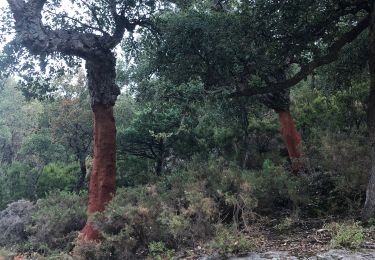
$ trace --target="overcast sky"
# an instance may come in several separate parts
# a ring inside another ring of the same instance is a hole
[[[0,0],[0,7],[3,7],[7,5],[7,1],[5,0]]]

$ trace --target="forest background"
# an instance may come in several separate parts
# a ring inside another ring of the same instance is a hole
[[[0,95],[0,246],[15,252],[48,256],[63,255],[73,252],[86,259],[171,258],[182,251],[199,247],[225,255],[231,255],[258,249],[269,239],[265,231],[287,236],[302,223],[309,223],[307,229],[324,227],[332,239],[331,246],[358,247],[364,242],[364,227],[371,229],[375,212],[372,175],[374,129],[374,66],[373,1],[167,1],[119,1],[115,7],[125,6],[120,16],[132,17],[126,20],[107,19],[105,11],[112,1],[77,1],[89,12],[80,19],[72,18],[55,0],[47,4],[43,16],[47,30],[72,30],[107,37],[106,30],[113,28],[116,37],[118,21],[124,24],[121,40],[112,46],[102,45],[111,50],[117,45],[117,62],[114,72],[101,67],[97,72],[90,52],[67,51],[59,45],[52,50],[53,41],[42,48],[19,31],[24,25],[18,21],[16,0],[10,0],[12,8],[4,8],[2,41],[9,41],[9,35],[17,36],[4,46],[1,58],[2,74]],[[90,211],[90,225],[101,234],[101,242],[81,243],[77,235],[86,225],[86,207],[94,156],[92,109],[101,104],[113,106],[115,101],[114,114],[116,122],[116,194],[104,210]],[[116,76],[111,93],[97,91],[92,71]],[[110,68],[114,63],[100,52],[105,67]],[[86,64],[65,54],[86,58]],[[44,1],[29,0],[28,5]],[[120,86],[121,94],[117,93],[114,85]]]

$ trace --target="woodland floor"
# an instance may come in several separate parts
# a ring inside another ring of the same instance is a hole
[[[332,219],[323,219],[289,220],[281,222],[276,219],[266,219],[256,224],[254,224],[247,228],[246,237],[255,243],[254,255],[250,252],[238,255],[232,258],[220,257],[217,252],[207,244],[198,245],[192,249],[188,249],[177,252],[176,259],[201,260],[244,259],[244,260],[257,259],[291,260],[300,259],[375,259],[375,228],[367,228],[365,241],[357,253],[352,251],[343,251],[340,253],[350,255],[345,257],[339,256],[331,256],[337,252],[335,251],[327,257],[315,257],[323,252],[327,252],[331,249],[331,238],[328,231],[323,228],[324,224],[332,222]],[[35,258],[25,257],[7,252],[8,256],[2,257],[2,252],[0,249],[0,260],[50,259],[45,257]],[[61,258],[55,256],[53,259],[73,259],[69,255],[61,254]],[[261,256],[266,258],[258,258]]]
[[[332,219],[318,219],[296,220],[290,220],[289,225],[276,224],[278,219],[268,220],[268,224],[260,223],[249,228],[247,234],[248,238],[254,240],[256,244],[255,251],[259,253],[271,252],[269,259],[280,259],[284,260],[299,259],[307,259],[323,252],[327,252],[332,249],[331,242],[331,237],[328,231],[323,228],[324,224],[332,222]],[[179,259],[193,259],[208,260],[229,259],[227,258],[219,257],[217,253],[213,249],[208,249],[203,246],[198,246],[196,249],[180,252]],[[366,229],[366,238],[360,249],[358,249],[358,257],[360,251],[369,250],[372,256],[371,258],[365,258],[357,257],[354,259],[375,259],[375,229]],[[237,255],[240,259],[253,259],[248,253]],[[350,259],[352,257],[347,258],[339,256],[337,259]],[[316,259],[335,259],[335,257],[321,258]],[[285,253],[290,256],[282,256]],[[288,257],[293,255],[295,258]],[[232,259],[238,259],[236,258],[229,258]]]

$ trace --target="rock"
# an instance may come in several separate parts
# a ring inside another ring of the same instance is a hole
[[[317,257],[318,260],[360,260],[375,259],[375,250],[363,250],[356,252],[349,251],[345,250],[330,250],[330,251],[323,253],[318,254]]]
[[[263,260],[267,259],[272,260],[297,260],[300,258],[293,256],[291,256],[289,252],[283,251],[268,251],[270,252],[260,253],[252,253],[247,256],[243,257],[233,257],[228,259],[233,260]]]
[[[198,258],[197,260],[224,260],[225,258],[218,255],[213,255],[215,256],[203,256]]]
[[[326,252],[320,253],[315,256],[307,257],[299,257],[291,255],[291,253],[286,251],[271,251],[263,253],[254,253],[256,252],[251,253],[246,256],[242,257],[232,257],[228,260],[362,260],[375,259],[375,250],[371,249],[361,250],[357,252],[353,252],[345,250],[331,250]],[[208,257],[202,257],[197,260],[219,260],[228,259],[223,257],[215,256]]]

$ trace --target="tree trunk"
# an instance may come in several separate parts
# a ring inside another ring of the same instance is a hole
[[[85,179],[87,174],[86,163],[85,156],[81,155],[80,155],[79,159],[80,167],[80,176],[76,187],[77,191],[79,191],[83,189],[85,184]]]
[[[92,213],[104,211],[106,205],[111,199],[115,193],[116,165],[116,128],[113,113],[113,107],[110,105],[96,104],[93,106],[94,124],[94,157],[92,174],[90,180],[88,209],[87,211],[89,216],[87,224],[81,232],[81,237],[90,240],[98,240],[102,238],[100,233],[96,230],[95,230],[90,222],[90,216]]]
[[[156,163],[155,171],[157,176],[161,176],[162,170],[163,170],[164,162],[165,153],[164,148],[164,143],[163,139],[162,139],[159,144],[159,153],[157,158]]]
[[[249,126],[248,113],[247,109],[245,105],[242,105],[241,108],[241,124],[243,131],[243,144],[244,154],[242,158],[242,168],[246,168],[250,157],[249,146],[249,137],[248,128]]]
[[[1,161],[3,163],[9,165],[11,165],[13,160],[14,155],[13,151],[12,146],[11,144],[5,144],[3,150],[3,155]]]
[[[262,96],[261,99],[264,105],[275,110],[275,111],[279,116],[279,120],[281,128],[281,134],[286,147],[287,147],[288,153],[291,163],[292,170],[294,174],[298,174],[300,170],[304,167],[303,163],[301,161],[301,137],[299,133],[296,129],[292,116],[289,110],[290,104],[290,91],[285,89],[277,92],[267,94]],[[277,81],[282,81],[286,79],[285,72],[280,70],[275,76]]]
[[[369,136],[369,142],[371,146],[371,169],[369,175],[369,181],[367,186],[366,195],[366,199],[364,207],[362,213],[362,217],[363,221],[367,221],[371,218],[375,218],[375,27],[374,29],[375,21],[375,7],[373,7],[372,16],[369,34],[369,61],[370,79],[371,77],[370,86],[370,90],[368,104],[367,116],[367,120]]]
[[[278,111],[279,119],[281,127],[281,132],[283,140],[287,148],[292,167],[293,173],[297,174],[299,170],[303,169],[303,164],[301,161],[301,137],[299,133],[296,129],[291,113],[288,111]]]
[[[371,167],[370,174],[366,192],[366,199],[364,207],[362,211],[362,220],[366,222],[371,219],[375,217],[375,149],[374,142],[372,142],[371,155]]]
[[[163,158],[157,158],[157,160],[155,170],[157,176],[161,176],[162,171],[163,167]]]

